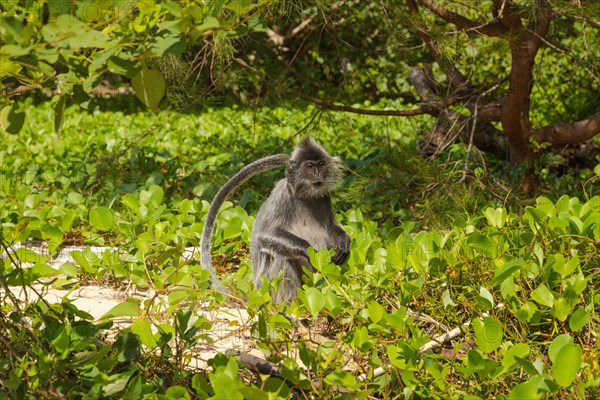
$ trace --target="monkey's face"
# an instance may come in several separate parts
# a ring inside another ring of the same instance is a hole
[[[302,166],[304,176],[305,176],[307,181],[317,190],[323,187],[325,181],[326,167],[326,163],[321,160],[317,161],[305,161]]]
[[[329,195],[331,191],[338,181],[339,174],[337,165],[332,158],[327,159],[304,160],[293,163],[288,170],[288,181],[294,189],[297,197],[302,198],[320,198]]]
[[[330,156],[326,151],[309,137],[307,137],[294,150],[287,168],[286,175],[288,182],[294,190],[295,196],[299,198],[321,198],[329,195],[334,188],[341,180],[341,162],[339,158]]]

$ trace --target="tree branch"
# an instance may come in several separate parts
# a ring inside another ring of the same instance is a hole
[[[421,3],[434,14],[446,21],[453,24],[458,28],[464,30],[473,31],[479,34],[497,37],[505,34],[509,31],[503,24],[498,21],[493,21],[486,23],[479,23],[447,9],[438,4],[434,3],[432,0],[420,0]]]
[[[523,28],[522,21],[523,16],[521,10],[520,6],[516,4],[509,0],[493,0],[494,5],[498,8],[499,12],[498,16],[499,16],[504,26],[510,31],[515,29],[519,30]]]
[[[476,115],[476,118],[481,121],[500,121],[502,113],[502,100],[491,101],[491,102],[482,101],[488,94],[496,90],[502,83],[506,81],[506,78],[500,79],[488,87],[465,95],[444,98],[437,94],[436,89],[439,85],[431,75],[422,68],[418,67],[412,67],[408,73],[408,78],[415,88],[423,104],[430,106],[440,111],[446,110],[449,106],[458,102],[463,102],[472,114]]]
[[[540,129],[535,132],[535,138],[538,143],[542,143],[546,142],[556,146],[581,143],[592,138],[600,133],[600,113],[596,113],[588,118],[571,124],[563,123],[551,124]]]
[[[436,83],[431,76],[427,74],[423,68],[418,67],[414,67],[409,70],[408,75],[409,80],[416,90],[421,100],[421,104],[429,104],[439,110],[446,108],[444,101],[436,92]]]
[[[432,114],[437,111],[434,107],[427,105],[420,105],[419,108],[408,110],[374,110],[362,109],[349,106],[339,105],[332,102],[323,100],[309,96],[300,96],[305,100],[317,105],[326,110],[349,112],[357,114],[379,116],[413,116],[427,114]]]
[[[459,70],[445,57],[438,51],[429,35],[421,29],[417,29],[417,34],[426,45],[433,57],[440,67],[448,77],[448,85],[456,89],[457,93],[462,94],[472,92],[472,88],[464,74]],[[422,22],[418,7],[416,0],[407,0],[406,4],[410,14],[416,19]]]
[[[531,22],[528,25],[527,29],[528,41],[528,45],[532,54],[535,54],[543,42],[543,39],[547,34],[551,21],[556,18],[556,14],[552,10],[546,0],[540,0],[539,2],[537,11]]]

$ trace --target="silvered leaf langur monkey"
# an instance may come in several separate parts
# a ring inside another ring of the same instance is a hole
[[[311,246],[316,250],[323,248],[334,249],[336,253],[331,260],[336,264],[342,264],[348,258],[350,249],[350,237],[333,216],[330,193],[341,180],[341,162],[339,158],[330,156],[325,150],[310,138],[305,138],[294,150],[291,156],[283,154],[263,158],[245,167],[222,187],[214,198],[208,213],[202,235],[201,254],[201,265],[211,273],[212,286],[220,290],[224,290],[212,266],[210,246],[216,215],[221,205],[232,191],[252,176],[270,169],[286,165],[286,177],[278,182],[268,198],[260,208],[255,221],[251,242],[252,265],[255,288],[261,288],[263,277],[270,280],[281,274],[283,278],[278,290],[273,296],[275,303],[291,300],[297,296],[297,290],[302,284],[303,267],[312,269],[307,250]]]

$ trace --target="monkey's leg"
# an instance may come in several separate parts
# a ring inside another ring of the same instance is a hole
[[[302,266],[293,261],[286,258],[278,254],[274,254],[266,250],[261,250],[258,256],[257,262],[253,262],[253,270],[255,289],[259,289],[262,285],[263,277],[270,281],[281,274],[282,279],[277,290],[272,293],[274,303],[280,303],[294,299],[297,295],[297,289],[302,286],[302,279],[303,273]]]

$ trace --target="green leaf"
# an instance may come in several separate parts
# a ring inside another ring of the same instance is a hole
[[[502,282],[500,286],[500,291],[503,298],[503,299],[508,300],[512,299],[516,295],[516,291],[517,287],[514,283],[514,282],[511,276]]]
[[[195,27],[196,30],[201,32],[206,31],[210,29],[218,28],[220,25],[220,23],[218,19],[212,16],[209,16],[205,18],[203,23]]]
[[[165,393],[166,399],[181,400],[190,400],[191,398],[190,394],[189,393],[185,387],[177,385],[169,387]]]
[[[471,349],[467,351],[467,366],[470,368],[477,369],[481,369],[485,368],[485,362],[484,358],[479,351]]]
[[[352,342],[351,342],[354,347],[362,350],[366,350],[372,347],[372,342],[370,337],[369,332],[366,326],[362,326],[355,329],[353,335]]]
[[[208,394],[211,390],[210,386],[206,380],[205,376],[201,374],[194,374],[191,381],[191,385],[192,389],[194,389],[196,393],[198,398],[208,398],[209,396]]]
[[[52,342],[57,352],[60,353],[66,352],[68,350],[71,343],[70,338],[70,330],[68,325],[61,329],[60,333]]]
[[[141,319],[136,319],[132,324],[130,328],[131,332],[138,335],[142,344],[146,346],[149,349],[153,349],[157,347],[157,343],[152,332],[150,324],[146,321]]]
[[[580,264],[580,259],[575,255],[569,259],[566,263],[564,268],[561,273],[560,271],[562,277],[566,277],[568,276],[578,268]]]
[[[138,99],[153,111],[158,111],[159,104],[165,93],[166,83],[162,73],[155,67],[149,68],[144,64],[142,68],[132,79],[132,86]]]
[[[494,300],[492,295],[486,288],[482,287],[480,287],[480,293],[477,299],[478,305],[479,305],[485,310],[489,310],[493,308],[494,306]]]
[[[548,356],[553,363],[557,361],[558,354],[563,347],[573,343],[573,338],[568,334],[562,334],[554,338],[548,349]]]
[[[450,294],[449,289],[446,289],[443,294],[443,297],[442,297],[444,309],[445,310],[450,306],[454,307],[456,305],[451,298]]]
[[[538,388],[534,383],[530,382],[524,382],[515,386],[510,392],[508,396],[508,400],[536,400],[541,398],[542,394],[538,392]]]
[[[480,253],[485,256],[494,257],[496,253],[498,244],[493,240],[487,236],[477,233],[471,233],[466,240],[467,244],[476,249]]]
[[[14,76],[19,74],[23,68],[22,66],[16,63],[9,60],[3,60],[0,64],[0,79],[4,79],[7,77]],[[0,58],[8,58],[1,52],[8,46],[3,46],[0,50]],[[27,55],[31,49],[27,48],[22,50],[27,50],[26,53]]]
[[[59,275],[59,271],[53,268],[49,265],[45,263],[37,263],[31,268],[31,272],[34,276],[39,277],[53,277]]]
[[[70,263],[65,263],[60,266],[58,270],[60,273],[65,275],[69,277],[76,278],[78,274],[79,270],[76,266]]]
[[[74,250],[76,251],[71,251],[71,255],[77,264],[79,264],[84,271],[89,272],[95,272],[92,270],[92,266],[89,259],[88,260],[87,253],[85,256],[83,251]]]
[[[284,316],[280,314],[273,314],[268,317],[268,322],[271,327],[279,329],[290,329],[292,326],[290,320]]]
[[[117,394],[124,390],[129,380],[128,376],[123,377],[108,383],[104,384],[102,388],[103,395],[109,397]]]
[[[569,326],[572,331],[578,331],[588,323],[590,317],[590,313],[585,311],[584,309],[579,308],[573,313],[569,319]]]
[[[113,348],[118,351],[117,356],[117,360],[120,362],[127,362],[136,360],[140,358],[141,354],[141,343],[139,337],[135,334],[125,331],[125,333],[118,334],[117,338],[113,345]]]
[[[100,317],[100,319],[104,319],[118,317],[125,317],[123,316],[132,317],[138,317],[140,313],[140,301],[136,299],[132,299],[130,298],[118,304],[112,308],[110,310]]]
[[[484,214],[491,226],[498,228],[502,228],[506,220],[507,216],[507,212],[505,208],[498,208],[494,209],[489,206],[484,212]]]
[[[138,199],[134,196],[130,194],[126,194],[121,197],[121,202],[125,205],[132,210],[137,210],[139,207],[139,203]]]
[[[2,20],[2,24],[4,29],[8,35],[13,37],[16,42],[20,44],[25,44],[30,41],[31,33],[31,26],[23,24],[23,18],[19,18],[14,16],[6,15],[7,13],[3,11]],[[11,10],[10,5],[7,9]]]
[[[353,375],[347,372],[338,370],[331,373],[324,378],[325,382],[330,385],[334,385],[350,389],[355,389],[359,387],[359,385],[356,381]]]
[[[18,103],[12,103],[14,104],[4,107],[0,113],[0,127],[5,131],[10,134],[16,134],[20,132],[24,124],[25,118],[25,112],[18,111]]]
[[[535,364],[520,357],[515,355],[513,355],[514,359],[525,371],[531,375],[537,375],[542,373],[539,368],[537,368]]]
[[[122,400],[137,400],[142,398],[143,379],[141,375],[135,375],[130,381],[123,395]]]
[[[215,393],[213,399],[223,399],[234,400],[238,399],[242,400],[244,398],[239,389],[244,387],[238,375],[238,365],[234,358],[223,359],[224,356],[218,356],[213,359],[213,366],[214,372],[208,375]],[[226,360],[226,364],[224,367],[221,363]]]
[[[554,300],[554,305],[551,311],[551,315],[552,315],[561,322],[565,321],[567,317],[571,314],[572,307],[569,301],[563,297],[561,297],[555,301]]]
[[[472,323],[475,334],[475,340],[479,348],[485,352],[488,353],[498,348],[502,342],[503,332],[501,325],[494,319],[490,317],[484,317],[483,320],[473,318]]]
[[[131,79],[135,76],[142,70],[142,66],[138,63],[114,56],[108,60],[107,64],[109,71],[116,74],[124,76]]]
[[[373,323],[376,323],[380,321],[383,316],[385,312],[384,308],[378,303],[374,301],[372,301],[368,303],[368,305],[369,317]]]
[[[516,310],[515,315],[520,321],[524,322],[528,322],[538,310],[537,306],[533,302],[529,301],[528,302],[523,305],[523,306]]]
[[[389,345],[387,348],[387,353],[391,363],[398,368],[404,369],[408,366],[414,365],[416,354],[413,349],[406,344],[401,342],[397,345]]]
[[[75,217],[77,217],[77,213],[73,210],[69,210],[63,215],[63,219],[60,223],[60,227],[63,228],[63,231],[68,232],[72,229],[73,229],[73,224],[75,221]]]
[[[531,298],[539,304],[549,307],[553,307],[554,301],[554,297],[551,291],[547,287],[546,285],[542,283],[531,293]]]
[[[527,344],[523,343],[517,343],[509,348],[503,358],[502,363],[506,370],[509,370],[512,366],[517,364],[515,357],[525,358],[530,352],[530,348]]]
[[[182,35],[169,35],[167,36],[159,36],[155,37],[154,41],[149,47],[150,51],[154,54],[159,57],[163,57],[167,55],[176,55],[180,54],[184,52],[186,48],[186,44],[185,39]]]
[[[65,42],[69,47],[73,49],[86,48],[104,48],[107,43],[108,43],[109,39],[108,35],[96,30],[91,29],[86,31],[78,33],[78,34],[65,40]]]
[[[52,225],[48,224],[44,224],[41,230],[43,239],[47,239],[62,240],[63,238],[63,232],[58,228]]]
[[[316,317],[320,311],[325,305],[325,299],[322,293],[318,289],[310,287],[306,289],[304,293],[306,307],[313,317]]]
[[[68,192],[67,199],[68,203],[75,205],[81,204],[84,202],[84,198],[80,193],[74,192],[70,192],[69,194]]]
[[[94,228],[98,230],[105,231],[110,230],[115,224],[116,219],[112,211],[106,207],[98,207],[90,210],[89,216],[90,222]]]
[[[524,260],[520,258],[516,258],[507,262],[501,267],[495,270],[494,274],[494,278],[488,283],[492,286],[494,286],[508,278],[512,276],[515,272],[520,270],[525,264]]]
[[[144,205],[151,203],[155,205],[159,205],[163,202],[164,193],[163,189],[157,185],[152,185],[146,190],[142,190],[139,195],[140,199],[140,203]]]
[[[561,348],[557,355],[556,360],[553,364],[552,369],[555,381],[562,387],[569,387],[574,381],[581,366],[582,348],[577,344],[569,343]]]
[[[67,98],[65,94],[60,95],[54,107],[54,131],[58,133],[61,132],[64,122],[64,113],[66,106],[66,102]]]
[[[37,253],[32,250],[22,247],[13,252],[14,258],[20,262],[31,263],[43,262],[48,257]]]

